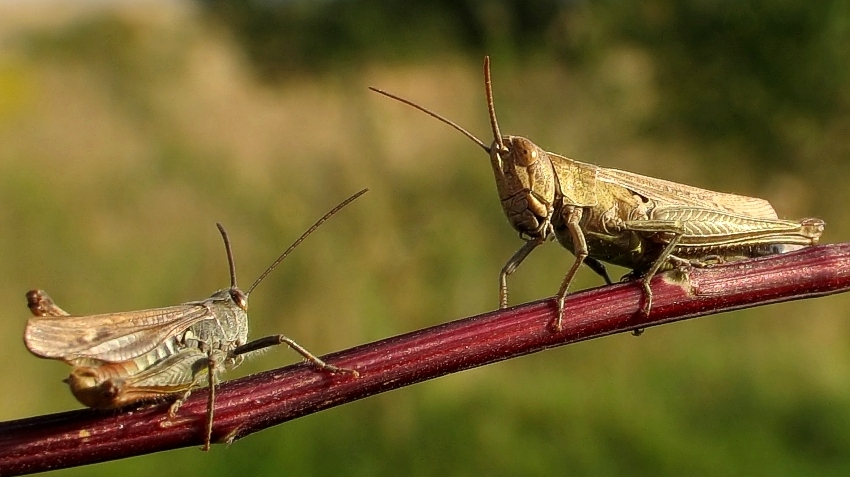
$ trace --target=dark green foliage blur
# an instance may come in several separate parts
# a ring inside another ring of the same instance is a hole
[[[487,53],[500,59],[524,64],[531,61],[584,66],[618,43],[639,47],[655,60],[657,85],[664,96],[654,117],[646,122],[647,131],[658,135],[687,134],[706,144],[729,141],[750,155],[762,166],[794,170],[804,166],[795,162],[798,145],[788,134],[788,121],[818,128],[846,116],[850,103],[846,93],[850,55],[849,7],[842,1],[817,2],[757,0],[739,1],[684,1],[652,0],[644,2],[544,0],[522,1],[497,1],[483,0],[412,2],[404,0],[324,1],[298,0],[261,1],[199,0],[201,4],[240,39],[259,77],[270,80],[301,72],[345,68],[367,61],[406,61],[460,52],[472,61]]]
[[[737,142],[762,167],[800,168],[795,162],[799,145],[787,133],[787,123],[802,123],[817,128],[846,117],[850,103],[845,91],[850,77],[846,65],[850,59],[848,17],[850,7],[842,1],[810,2],[751,0],[742,2],[674,2],[656,1],[627,3],[613,2],[605,12],[612,26],[609,31],[618,39],[635,43],[648,50],[657,60],[658,84],[665,94],[656,123],[662,135],[683,131],[705,142],[728,140]]]
[[[552,38],[577,5],[573,2],[560,0],[502,1],[477,0],[412,2],[402,0],[324,1],[254,1],[200,0],[200,4],[239,38],[260,75],[268,79],[287,75],[294,71],[336,69],[367,61],[401,61],[441,54],[473,53],[473,57],[478,57],[482,51],[518,55],[550,49],[564,55],[573,47],[568,39]]]
[[[821,217],[827,222],[824,242],[847,241],[850,164],[850,11],[843,1],[609,1],[232,1],[204,0],[196,2],[92,2],[86,6],[0,5],[0,301],[5,305],[0,338],[6,385],[0,393],[0,421],[79,408],[62,382],[68,367],[31,356],[21,343],[26,289],[43,288],[71,313],[92,313],[156,307],[202,298],[228,283],[226,258],[214,222],[223,222],[231,235],[240,285],[246,286],[313,221],[338,202],[364,186],[371,190],[312,235],[251,296],[252,337],[283,332],[318,355],[491,310],[497,305],[497,273],[521,242],[502,215],[485,153],[450,127],[365,89],[374,85],[414,100],[457,122],[488,143],[490,138],[481,74],[482,57],[491,54],[496,108],[503,133],[527,136],[545,149],[576,159],[722,191],[764,197],[786,218]],[[835,296],[730,313],[647,330],[640,338],[619,335],[557,349],[416,385],[290,422],[206,454],[189,448],[55,473],[61,475],[473,476],[578,475],[848,475],[850,464],[850,332],[847,297]],[[573,257],[553,243],[534,252],[509,282],[513,305],[553,295]],[[255,358],[227,378],[295,362],[297,355],[281,348]],[[594,273],[582,271],[575,289],[601,285]]]

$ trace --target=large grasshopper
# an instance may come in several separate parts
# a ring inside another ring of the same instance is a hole
[[[651,280],[656,273],[681,265],[703,266],[711,263],[784,252],[816,244],[825,228],[822,219],[809,218],[798,221],[781,220],[768,202],[762,199],[712,191],[620,170],[604,168],[545,151],[524,137],[501,135],[495,114],[488,57],[484,59],[485,90],[494,141],[489,146],[455,123],[415,103],[376,88],[372,90],[411,106],[451,126],[472,140],[489,154],[502,207],[510,223],[526,242],[507,262],[500,272],[500,308],[507,307],[507,278],[535,248],[554,237],[577,258],[566,274],[557,295],[559,314],[553,325],[555,331],[561,331],[566,294],[580,266],[584,262],[611,284],[602,261],[632,269],[643,289],[643,300],[638,312],[648,316],[652,306]]]
[[[215,386],[218,373],[238,367],[247,354],[276,345],[285,344],[298,353],[317,370],[332,373],[347,373],[358,377],[357,371],[345,369],[326,363],[285,335],[273,335],[248,342],[248,296],[284,258],[325,221],[341,209],[365,193],[364,189],[337,205],[306,231],[263,272],[245,292],[237,287],[231,245],[223,226],[217,224],[225,245],[230,272],[231,286],[216,292],[206,299],[163,308],[92,315],[73,316],[58,307],[43,290],[32,290],[27,293],[28,306],[34,316],[28,320],[24,336],[25,346],[36,356],[64,361],[73,367],[66,381],[74,395],[82,404],[94,408],[119,408],[136,402],[176,398],[167,413],[172,418],[182,403],[195,388],[209,385],[204,451],[210,448],[214,415]]]

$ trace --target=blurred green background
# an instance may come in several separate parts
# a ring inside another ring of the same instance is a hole
[[[485,53],[492,56],[496,103],[503,133],[526,135],[545,148],[576,159],[709,188],[767,198],[783,217],[819,216],[828,223],[823,242],[843,242],[850,233],[850,191],[850,7],[847,2],[686,0],[614,1],[295,1],[49,1],[0,3],[0,298],[7,315],[0,323],[0,358],[5,365],[0,421],[79,408],[62,381],[69,367],[30,356],[20,341],[26,317],[24,291],[42,287],[71,313],[95,313],[162,306],[205,297],[228,282],[225,256],[214,223],[221,220],[231,234],[241,284],[247,285],[312,222],[337,202],[365,186],[372,190],[318,231],[251,296],[252,336],[283,332],[320,354],[490,310],[497,305],[497,273],[521,243],[500,212],[486,155],[458,133],[414,110],[367,91],[369,84],[406,96],[460,123],[489,143],[480,64]],[[187,449],[63,471],[55,475],[312,475],[650,475],[847,475],[850,470],[850,333],[847,295],[731,313],[652,329],[638,339],[624,334],[541,353],[403,389],[287,423],[207,454]],[[512,304],[553,295],[572,257],[552,243],[533,254],[511,280]],[[281,348],[254,359],[229,378],[294,362],[297,355]],[[600,285],[598,278],[585,269],[576,288]]]

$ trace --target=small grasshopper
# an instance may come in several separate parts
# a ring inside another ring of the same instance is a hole
[[[564,278],[557,295],[559,314],[552,327],[557,331],[561,330],[566,296],[570,285],[581,264],[585,263],[610,284],[603,261],[632,269],[630,276],[640,277],[643,299],[639,312],[648,317],[652,303],[651,279],[658,272],[682,265],[705,266],[711,263],[783,252],[817,244],[824,228],[824,221],[814,218],[792,221],[779,219],[773,208],[766,200],[706,190],[673,182],[577,161],[543,150],[524,137],[501,135],[496,119],[490,75],[489,57],[484,58],[485,91],[494,140],[490,147],[455,123],[413,102],[375,88],[370,89],[415,108],[451,126],[476,143],[489,154],[502,207],[510,223],[526,242],[507,262],[500,272],[500,308],[507,308],[507,278],[536,247],[553,238],[575,255],[576,259]]]
[[[41,289],[27,292],[28,306],[35,317],[28,319],[24,336],[26,347],[36,356],[64,361],[73,367],[66,381],[73,394],[82,404],[94,408],[119,408],[135,402],[157,400],[179,395],[169,409],[168,418],[173,418],[180,406],[194,389],[205,385],[209,388],[204,450],[209,450],[212,434],[216,378],[219,373],[235,368],[241,364],[246,354],[283,343],[301,355],[318,370],[331,373],[347,373],[357,377],[357,371],[340,368],[324,362],[291,339],[283,335],[273,335],[248,342],[248,296],[278,264],[326,220],[367,191],[363,189],[333,208],[306,231],[260,275],[245,293],[237,287],[233,257],[229,239],[222,225],[217,224],[225,245],[231,280],[230,287],[216,292],[206,299],[157,309],[81,316],[72,316],[60,308]]]

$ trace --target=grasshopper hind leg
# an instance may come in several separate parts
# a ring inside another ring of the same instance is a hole
[[[643,299],[637,316],[642,319],[648,319],[651,310],[653,296],[650,283],[653,278],[664,264],[670,262],[672,257],[672,253],[684,235],[680,233],[676,235],[667,245],[652,265],[643,275],[639,281],[643,290]],[[642,328],[638,330],[637,336],[642,332]]]
[[[638,280],[643,290],[643,299],[637,314],[639,318],[644,320],[648,318],[651,310],[653,295],[650,286],[651,280],[666,263],[675,262],[674,251],[686,232],[683,223],[677,220],[642,220],[638,221],[628,221],[623,224],[623,229],[634,232],[654,234],[670,234],[672,237],[659,254],[655,260]],[[634,271],[633,274],[639,271]]]

